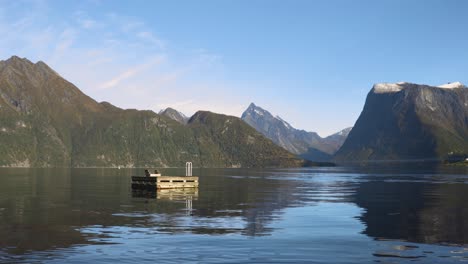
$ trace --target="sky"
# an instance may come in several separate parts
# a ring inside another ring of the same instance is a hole
[[[457,81],[468,84],[468,1],[457,0],[367,0],[313,0],[276,0],[150,1],[86,0],[80,1],[12,0],[0,0],[0,61],[15,55],[27,58],[34,62],[42,60],[96,101],[107,101],[121,108],[149,109],[156,112],[170,106],[189,116],[199,110],[206,110],[240,117],[251,102],[281,117],[296,128],[318,132],[322,137],[354,125],[363,107],[367,94],[375,83],[404,81],[423,84],[436,85]]]

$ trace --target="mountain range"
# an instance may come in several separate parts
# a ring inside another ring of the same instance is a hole
[[[459,156],[468,155],[468,89],[461,83],[451,83],[439,86],[432,86],[409,83],[387,83],[375,84],[367,96],[363,110],[353,128],[348,128],[322,139],[317,133],[296,129],[287,122],[252,103],[240,118],[203,111],[199,111],[189,118],[171,107],[159,112],[119,108],[107,102],[98,102],[86,95],[43,62],[33,63],[26,59],[14,56],[0,63],[0,167],[162,167],[183,166],[186,161],[192,161],[197,167],[294,167],[312,164],[303,160],[324,161],[331,159],[337,162],[381,160],[439,160],[451,155]]]
[[[387,83],[375,84],[367,96],[364,108],[356,123],[345,142],[335,156],[335,161],[399,160],[434,159],[440,160],[449,155],[468,153],[468,89],[462,84],[458,82],[437,86],[431,86],[402,82],[400,83]]]
[[[316,161],[327,161],[331,159],[333,155],[342,145],[352,128],[347,128],[330,136],[323,138],[316,133],[297,129],[293,127],[279,116],[274,116],[269,112],[258,106],[253,103],[251,103],[247,109],[243,113],[241,118],[248,124],[264,135],[278,145],[292,153],[300,156],[305,159]]]
[[[183,166],[186,161],[192,161],[194,166],[205,167],[283,167],[302,166],[304,161],[276,145],[238,118],[209,112],[197,112],[187,122],[183,116],[174,121],[173,111],[169,109],[160,114],[149,111],[140,111],[133,109],[121,109],[107,102],[99,103],[83,93],[74,85],[63,78],[43,62],[33,63],[26,59],[14,56],[5,61],[0,61],[0,166],[25,167],[156,167]]]

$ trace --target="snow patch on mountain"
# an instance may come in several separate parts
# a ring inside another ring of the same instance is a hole
[[[265,114],[263,112],[257,109],[254,109],[254,112],[258,115],[262,116]]]
[[[279,115],[275,116],[275,118],[282,122],[288,129],[294,129],[289,123],[284,120],[279,116],[277,116]]]
[[[407,84],[404,82],[399,82],[397,83],[378,83],[373,86],[373,89],[375,93],[381,93],[398,92],[404,89],[404,84]]]
[[[437,86],[438,87],[440,88],[451,89],[463,88],[466,86],[460,82],[451,82],[453,83],[449,83]]]
[[[373,88],[373,92],[378,94],[381,93],[393,93],[398,92],[406,88],[413,86],[417,85],[416,84],[405,82],[400,82],[396,83],[380,83],[374,84]],[[451,82],[453,83],[449,83],[437,86],[432,86],[434,87],[446,89],[452,89],[465,88],[466,86],[460,82]]]

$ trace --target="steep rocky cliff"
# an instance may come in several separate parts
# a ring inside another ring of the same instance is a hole
[[[452,83],[436,87],[409,83],[385,83],[383,84],[376,84],[368,94],[364,108],[360,116],[345,142],[334,158],[338,161],[429,159],[440,159],[452,153],[468,153],[468,89],[460,83]]]

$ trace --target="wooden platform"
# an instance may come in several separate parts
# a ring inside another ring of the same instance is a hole
[[[158,176],[154,177],[136,176],[132,176],[132,189],[144,189],[148,190],[155,189],[162,189],[185,188],[198,188],[199,184],[198,177],[196,176]]]

